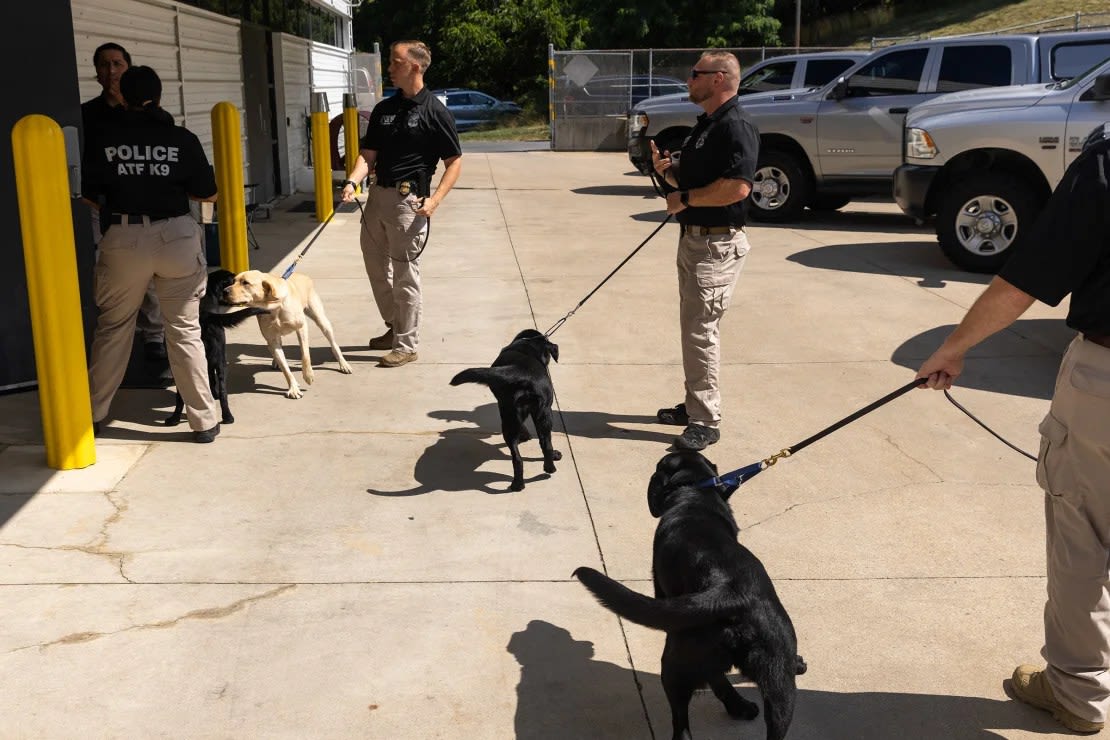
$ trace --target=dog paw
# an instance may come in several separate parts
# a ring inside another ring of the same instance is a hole
[[[341,373],[346,374],[353,374],[353,368],[345,361],[340,363],[339,368]]]
[[[553,462],[549,461],[545,461],[543,469],[545,473],[552,474],[556,472],[556,467]]]
[[[181,417],[177,415],[172,415],[166,418],[163,422],[164,425],[169,426],[175,426],[179,424],[181,420]]]
[[[805,661],[802,656],[798,655],[796,657],[796,675],[801,675],[807,672],[808,667]]]
[[[221,418],[221,424],[232,424],[236,421],[233,415],[229,413]]]
[[[552,450],[552,455],[551,455],[553,460],[558,461],[562,459],[562,455],[560,451],[556,450]]]
[[[314,381],[314,372],[310,370],[306,371],[302,371],[302,377],[306,385],[311,385]]]
[[[524,490],[525,486],[523,480],[514,480],[510,486],[510,490],[517,492]]]
[[[303,392],[297,387],[295,386],[288,389],[285,394],[286,397],[292,399],[299,399],[303,396]]]
[[[751,720],[756,718],[759,713],[759,707],[754,703],[736,695],[734,701],[730,701],[726,703],[725,708],[730,717],[741,720]]]
[[[530,432],[526,428],[522,428],[518,435],[518,443],[526,442],[532,439]]]

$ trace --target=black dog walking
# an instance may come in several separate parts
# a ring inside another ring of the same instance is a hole
[[[201,300],[199,310],[201,337],[205,353],[211,394],[221,404],[221,423],[230,424],[234,422],[234,417],[229,407],[227,385],[226,329],[234,328],[250,317],[265,313],[264,309],[248,308],[230,313],[220,313],[224,291],[234,280],[234,274],[226,270],[216,270],[208,275],[206,294]],[[177,392],[174,412],[163,422],[169,426],[177,425],[181,421],[184,404],[182,396]]]
[[[454,386],[469,382],[487,385],[496,397],[501,418],[503,437],[510,451],[513,463],[512,491],[519,491],[524,489],[523,463],[518,444],[530,438],[524,422],[530,416],[533,420],[544,457],[544,471],[549,474],[557,471],[554,462],[561,459],[561,453],[553,449],[551,439],[554,392],[547,366],[550,359],[558,360],[558,347],[538,331],[529,329],[520,332],[509,345],[503,348],[490,368],[471,368],[458,373],[449,383]]]
[[[606,608],[635,623],[668,633],[662,658],[661,680],[671,708],[674,740],[689,738],[688,704],[695,690],[707,683],[734,719],[754,719],[759,711],[757,705],[741,697],[725,676],[734,665],[757,684],[763,697],[768,740],[783,740],[791,724],[796,696],[796,675],[806,672],[806,663],[797,653],[797,640],[793,625],[759,559],[736,540],[739,530],[727,501],[739,484],[708,487],[699,484],[717,477],[717,467],[695,451],[669,453],[658,464],[647,489],[650,514],[659,518],[653,545],[654,598],[633,591],[590,567],[580,567],[573,573]]]

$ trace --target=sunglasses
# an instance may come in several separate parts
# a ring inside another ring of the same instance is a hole
[[[689,79],[696,79],[700,75],[705,75],[719,73],[725,73],[725,70],[701,70],[694,68],[689,71]]]

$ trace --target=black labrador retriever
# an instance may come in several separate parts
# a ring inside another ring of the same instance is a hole
[[[558,360],[558,347],[538,331],[529,329],[520,332],[509,345],[503,348],[490,368],[471,368],[458,373],[449,383],[454,386],[469,382],[487,385],[496,397],[501,419],[503,436],[511,454],[513,465],[513,479],[510,490],[519,491],[524,489],[523,464],[518,444],[531,438],[523,422],[530,416],[534,423],[544,458],[544,471],[549,474],[557,471],[554,462],[561,459],[561,453],[553,449],[551,440],[553,388],[547,367],[550,359]]]
[[[228,306],[222,299],[225,289],[234,282],[235,274],[223,269],[209,273],[205,297],[201,298],[199,311],[201,335],[206,357],[211,394],[220,401],[222,417],[221,424],[232,424],[235,420],[228,403],[227,384],[226,329],[234,328],[250,317],[265,313],[263,309],[253,307],[229,313],[221,312],[221,307]],[[185,403],[178,391],[175,401],[175,409],[165,421],[165,425],[172,426],[180,423]]]
[[[635,623],[668,633],[662,657],[661,680],[671,708],[674,740],[689,738],[688,704],[695,690],[707,683],[732,717],[752,720],[760,713],[757,705],[741,697],[725,676],[734,665],[758,685],[763,698],[768,740],[784,739],[792,719],[796,694],[795,676],[808,668],[798,652],[794,628],[760,560],[736,540],[739,530],[727,501],[737,485],[703,485],[717,476],[717,467],[695,451],[679,451],[661,458],[647,488],[650,514],[659,518],[653,545],[654,599],[633,591],[590,567],[580,567],[573,573],[606,608]]]

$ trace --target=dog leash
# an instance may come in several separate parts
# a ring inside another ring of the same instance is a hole
[[[745,482],[764,470],[776,464],[778,460],[795,454],[811,444],[893,400],[925,383],[926,378],[918,378],[895,391],[862,408],[800,442],[760,461],[698,483],[696,487],[711,487],[719,485],[727,485],[738,486]]]
[[[431,224],[431,216],[426,217],[426,228],[423,243],[416,255],[410,259],[395,258],[390,254],[390,259],[397,262],[402,262],[409,263],[414,262],[420,257],[427,246],[430,238]],[[361,203],[357,198],[353,198],[360,212],[360,221],[362,228],[366,229],[365,214]],[[420,197],[418,206],[414,207],[410,203],[410,208],[415,212],[419,207],[423,207],[426,198]]]
[[[320,227],[316,233],[294,261],[283,273],[281,277],[286,280],[292,275],[297,265],[306,254],[312,245],[331,221],[337,211],[333,208],[332,212]]]
[[[549,337],[560,327],[611,278],[671,220],[673,214],[668,214],[662,223],[646,238],[626,257],[606,277],[569,312],[545,332],[544,336]]]

